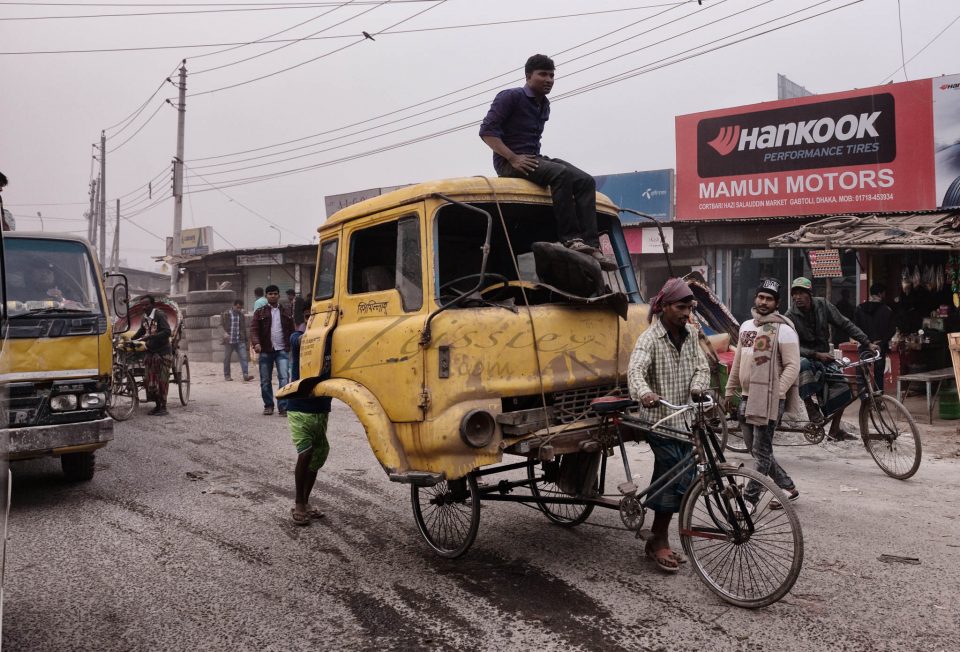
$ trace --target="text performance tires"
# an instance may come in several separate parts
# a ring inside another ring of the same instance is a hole
[[[803,556],[803,539],[799,521],[792,506],[770,479],[752,470],[722,464],[719,471],[723,481],[718,486],[708,472],[700,476],[687,492],[681,506],[679,526],[681,542],[694,570],[710,589],[724,600],[739,607],[752,608],[764,607],[782,598],[792,587],[800,572]],[[758,483],[759,497],[752,511],[750,503],[742,499],[746,487],[752,480]]]
[[[447,558],[458,558],[467,551],[475,539],[479,527],[480,511],[480,501],[475,477],[470,475],[459,480],[443,481],[431,487],[419,487],[414,484],[411,488],[411,499],[414,517],[421,535],[436,553]]]
[[[179,398],[182,405],[187,406],[190,396],[190,371],[189,362],[186,356],[184,356],[178,370],[174,374],[178,389]]]
[[[127,370],[115,372],[109,403],[107,409],[108,414],[116,421],[125,421],[133,415],[139,405],[139,399],[136,381],[132,372]]]
[[[918,430],[913,417],[901,403],[892,397],[886,395],[882,395],[862,401],[859,417],[860,434],[864,445],[880,468],[891,477],[903,480],[909,478],[915,474],[919,467],[921,459],[921,442]]]
[[[527,466],[527,471],[531,492],[537,502],[538,506],[550,521],[562,526],[571,527],[578,525],[587,520],[595,506],[591,504],[563,504],[543,502],[542,498],[553,498],[558,497],[571,498],[570,494],[563,492],[553,480],[549,479],[551,472],[547,465],[553,465],[553,476],[557,475],[559,471],[559,462],[554,462],[543,463],[544,476],[537,477],[537,463],[532,463]]]

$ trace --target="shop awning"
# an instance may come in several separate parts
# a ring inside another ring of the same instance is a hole
[[[849,249],[942,250],[960,250],[960,210],[937,212],[831,216],[802,226],[794,230],[769,239],[770,246],[776,248]]]

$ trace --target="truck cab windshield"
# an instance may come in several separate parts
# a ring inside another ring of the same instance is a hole
[[[6,281],[8,313],[10,317],[68,312],[79,312],[96,315],[103,315],[103,309],[94,270],[94,265],[88,250],[82,243],[52,239],[8,237],[4,241],[7,276]]]

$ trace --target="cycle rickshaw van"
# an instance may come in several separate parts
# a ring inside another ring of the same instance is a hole
[[[146,374],[144,363],[146,347],[143,341],[133,341],[132,337],[140,327],[148,307],[146,296],[135,298],[124,315],[118,318],[115,326],[111,403],[107,410],[116,421],[126,420],[134,414],[140,402],[140,389],[144,387]],[[164,314],[171,331],[170,341],[173,357],[169,383],[176,385],[180,403],[185,406],[189,402],[191,377],[188,357],[181,347],[184,330],[184,318],[177,302],[165,297],[154,297],[154,308]],[[145,400],[156,400],[145,394]]]
[[[475,177],[417,184],[342,209],[321,225],[312,310],[301,344],[301,379],[282,388],[278,397],[327,396],[346,402],[360,420],[374,454],[392,481],[409,483],[414,520],[424,540],[438,554],[452,559],[466,553],[478,533],[481,501],[534,503],[552,523],[569,528],[585,522],[595,507],[618,510],[626,529],[639,533],[650,501],[666,489],[672,474],[697,474],[680,507],[680,538],[694,571],[724,600],[743,607],[763,607],[781,598],[794,583],[802,565],[802,534],[798,518],[780,490],[764,476],[724,461],[721,411],[711,398],[686,406],[665,405],[686,422],[647,424],[627,395],[626,372],[635,342],[647,325],[647,306],[641,301],[616,205],[598,193],[597,218],[602,250],[616,259],[618,270],[603,272],[595,259],[559,246],[551,198],[546,190],[524,180]],[[653,431],[690,444],[689,453],[648,488],[638,488],[627,459],[625,441],[639,441]],[[618,495],[607,493],[607,459],[618,451],[625,475]],[[751,507],[743,498],[747,482],[759,482],[765,497]],[[478,481],[496,474],[512,474],[489,484]]]
[[[501,461],[504,452],[527,454],[539,452],[523,442],[535,433],[552,432],[550,455],[579,452],[580,434],[596,425],[586,414],[590,399],[626,390],[625,373],[635,340],[648,324],[615,205],[603,195],[597,195],[598,224],[603,249],[616,258],[620,270],[603,273],[591,258],[553,245],[557,238],[551,197],[546,190],[524,180],[475,177],[422,183],[356,204],[334,214],[320,227],[317,268],[312,311],[301,349],[302,380],[283,389],[279,396],[332,396],[348,404],[360,419],[376,457],[393,481],[427,484],[461,478],[474,469]]]

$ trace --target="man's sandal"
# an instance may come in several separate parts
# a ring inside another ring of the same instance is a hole
[[[297,512],[295,508],[291,508],[291,517],[295,525],[300,526],[310,526],[311,517],[308,512]]]
[[[323,512],[316,508],[312,508],[306,512],[310,519],[317,520],[322,518],[326,515]]]
[[[661,571],[668,574],[673,574],[678,572],[680,562],[673,551],[669,549],[661,549],[655,552],[649,545],[645,545],[645,553],[647,558],[654,562]]]

